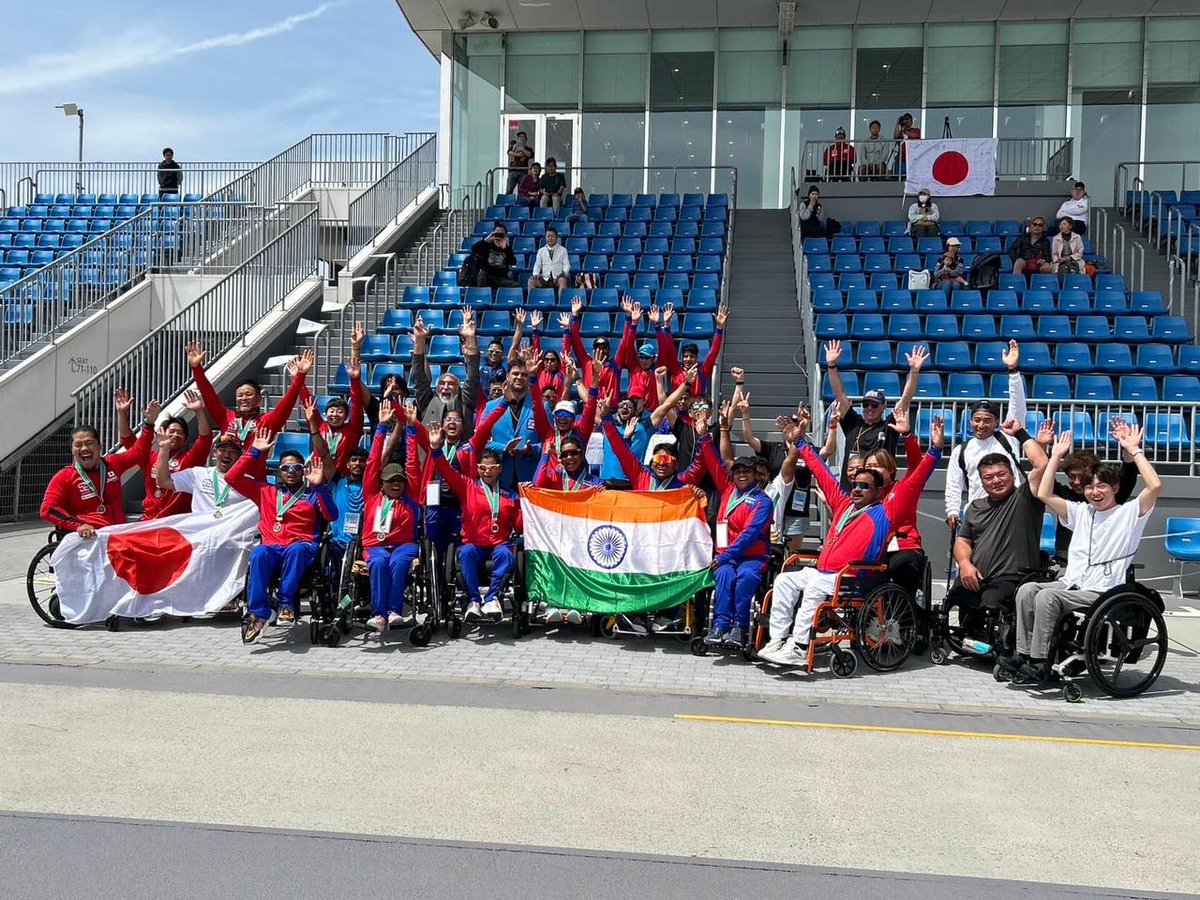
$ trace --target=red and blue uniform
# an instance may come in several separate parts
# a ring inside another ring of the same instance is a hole
[[[570,347],[583,374],[585,384],[589,389],[596,388],[609,405],[615,407],[620,397],[620,372],[616,367],[606,364],[598,366],[585,349],[582,340],[581,316],[572,315],[567,338]]]
[[[598,476],[592,475],[586,461],[574,475],[566,472],[560,461],[552,457],[548,450],[544,450],[533,479],[533,487],[564,491],[570,491],[602,486],[604,481]]]
[[[545,406],[540,404],[534,405],[534,424],[538,437],[542,442],[543,455],[549,455],[551,468],[558,465],[558,451],[562,440],[569,436],[579,437],[585,450],[595,428],[598,391],[595,387],[588,389],[588,397],[582,415],[573,418],[571,430],[565,433],[560,433],[555,425],[547,417]]]
[[[363,435],[364,409],[361,375],[355,375],[350,378],[349,408],[345,424],[336,428],[323,419],[320,423],[318,431],[328,447],[337,472],[343,475],[347,474],[347,465],[351,452],[358,447]],[[299,399],[303,405],[313,399],[306,385],[300,384]]]
[[[64,468],[54,475],[47,486],[39,514],[41,518],[56,528],[75,533],[82,525],[90,525],[95,528],[124,523],[126,519],[123,507],[124,497],[121,474],[138,465],[149,447],[154,433],[152,429],[143,428],[132,451],[102,456],[103,463],[97,469],[85,472],[86,477],[81,477],[74,464]],[[103,471],[105,483],[100,491],[96,490]]]
[[[769,496],[753,480],[745,491],[739,491],[709,441],[702,444],[700,453],[720,493],[717,521],[718,533],[728,531],[728,546],[718,549],[714,559],[715,601],[714,629],[722,633],[735,624],[744,631],[749,627],[750,606],[765,574],[769,556],[769,537],[773,514],[773,504]]]
[[[661,482],[649,467],[642,465],[622,439],[611,416],[606,416],[603,423],[604,432],[612,449],[633,489],[646,491],[665,490],[698,485],[705,475],[706,468],[701,450],[705,444],[711,445],[711,435],[705,434],[697,437],[697,445],[701,452],[696,453],[692,462],[683,472],[678,473],[666,482]]]
[[[404,494],[392,501],[383,494],[380,480],[383,467],[383,450],[390,429],[381,424],[375,431],[363,481],[363,519],[361,525],[363,557],[367,561],[370,578],[372,612],[374,616],[385,617],[390,613],[402,614],[406,589],[413,562],[418,557],[417,527],[421,517],[422,490],[420,466],[413,446],[406,455],[406,485]],[[403,427],[403,410],[399,410],[397,427]]]
[[[225,407],[202,367],[192,367],[193,377],[204,402],[206,410],[215,432],[237,434],[245,447],[250,447],[256,429],[264,426],[274,434],[283,431],[293,410],[305,387],[306,373],[298,371],[283,398],[270,412],[250,417],[243,417]]]
[[[656,328],[656,337],[659,348],[658,358],[663,366],[667,368],[671,387],[676,388],[685,380],[686,376],[682,365],[678,358],[674,340],[667,329],[660,325]],[[695,396],[705,396],[710,392],[714,367],[720,355],[723,339],[723,328],[716,328],[713,340],[705,359],[698,364],[698,385],[692,389]]]
[[[154,473],[160,450],[152,450],[149,442],[141,444],[132,434],[121,439],[120,443],[127,451],[139,454],[138,464],[144,473],[143,519],[153,519],[191,512],[191,493],[159,488]],[[172,454],[168,462],[168,469],[172,475],[186,469],[206,465],[214,437],[210,434],[199,435],[195,443],[188,449],[181,449]],[[152,428],[143,427],[143,431],[153,432]]]
[[[641,396],[644,400],[646,408],[650,410],[656,409],[661,401],[658,395],[657,383],[654,376],[653,366],[648,369],[642,367],[636,350],[637,338],[636,330],[631,321],[627,320],[615,357],[616,366],[626,369],[630,376],[629,387],[626,393],[630,396]]]
[[[270,583],[277,575],[280,579],[279,606],[288,605],[298,611],[298,597],[303,577],[317,560],[319,549],[318,541],[325,523],[334,523],[337,518],[337,508],[327,484],[314,488],[304,483],[295,491],[290,491],[281,484],[273,485],[266,481],[266,458],[260,450],[252,447],[247,454],[242,455],[226,475],[227,484],[259,506],[261,543],[252,551],[247,589],[250,613],[261,619],[268,619],[271,612],[269,598]],[[286,507],[281,519],[278,511],[281,506]]]

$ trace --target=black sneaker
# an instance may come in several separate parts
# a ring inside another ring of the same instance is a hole
[[[707,633],[704,638],[704,644],[711,646],[718,646],[723,642],[724,634],[718,630],[714,628]]]
[[[1029,661],[1021,666],[1014,678],[1014,684],[1031,685],[1041,684],[1049,681],[1049,665],[1044,661],[1035,662]]]
[[[1018,654],[1010,656],[999,656],[996,661],[997,666],[1003,670],[1014,674],[1018,673],[1026,661],[1025,658]]]
[[[725,645],[735,649],[742,649],[745,645],[745,639],[743,630],[737,626],[733,626],[726,634],[723,641]]]

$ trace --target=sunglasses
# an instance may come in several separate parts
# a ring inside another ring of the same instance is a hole
[[[1044,227],[1046,222],[1040,221],[1035,221],[1031,223],[1031,226],[1038,227]]]
[[[862,405],[866,408],[879,408],[883,406],[883,404],[877,401],[863,401]]]
[[[666,454],[661,454],[653,457],[651,462],[654,464],[666,464],[675,462],[675,458]]]
[[[302,472],[304,468],[303,464],[286,464],[279,467],[279,471],[282,473],[292,474]]]
[[[482,461],[476,464],[477,469],[496,469],[500,468],[500,463],[493,461]]]
[[[554,416],[557,419],[569,420],[574,419],[574,414],[566,411],[556,412],[555,411]]]
[[[876,487],[872,482],[860,481],[855,481],[853,484],[853,489],[861,491],[868,491],[872,490]]]
[[[581,451],[577,450],[564,450],[559,454],[561,458],[578,457],[581,455]]]

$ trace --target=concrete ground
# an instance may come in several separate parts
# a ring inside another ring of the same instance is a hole
[[[234,624],[218,622],[67,631],[42,626],[25,599],[24,567],[40,540],[40,530],[0,539],[0,812],[0,882],[9,896],[229,896],[243,893],[295,897],[374,893],[386,884],[414,896],[774,897],[819,890],[830,896],[1149,896],[1156,891],[1192,893],[1200,882],[1195,842],[1200,829],[1200,657],[1175,649],[1153,693],[1115,702],[1090,691],[1084,704],[1067,706],[1058,694],[1001,687],[980,667],[912,662],[899,672],[842,679],[774,675],[731,657],[696,658],[673,642],[596,640],[581,628],[513,641],[504,633],[415,649],[401,639],[313,648],[304,629],[272,633],[261,647],[242,647]],[[1200,647],[1195,619],[1171,617],[1171,636]]]

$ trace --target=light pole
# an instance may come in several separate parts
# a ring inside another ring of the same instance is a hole
[[[65,116],[77,116],[79,124],[78,161],[78,167],[76,189],[77,194],[83,192],[83,163],[84,141],[84,110],[75,103],[66,103],[55,107],[63,110]]]

